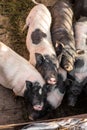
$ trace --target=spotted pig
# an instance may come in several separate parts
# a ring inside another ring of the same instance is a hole
[[[79,57],[77,57],[75,62],[74,69],[69,73],[72,79],[72,83],[69,90],[68,99],[68,104],[72,106],[75,106],[77,100],[84,86],[87,82],[87,17],[83,17],[79,19],[77,23],[76,21],[75,28],[75,35],[76,47],[77,51],[82,50],[83,52],[84,53],[77,56]]]
[[[45,80],[48,84],[56,84],[57,80],[57,69],[59,66],[56,54],[53,46],[52,45],[51,37],[50,33],[51,19],[51,15],[49,11],[45,5],[41,4],[37,4],[30,12],[26,19],[26,24],[24,28],[27,27],[28,27],[27,37],[26,38],[26,42],[27,48],[30,54],[30,58],[29,60],[31,64],[35,66],[42,75]]]
[[[11,49],[1,42],[0,43],[0,84],[1,84],[5,87],[13,90],[15,94],[19,96],[23,96],[27,101],[28,102],[32,104],[33,108],[33,109],[38,110],[42,110],[44,103],[44,99],[45,99],[42,93],[43,86],[45,86],[45,82],[44,80],[38,71],[27,61],[16,53]]]

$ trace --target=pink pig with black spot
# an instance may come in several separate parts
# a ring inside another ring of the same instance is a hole
[[[45,86],[45,82],[41,75],[40,74],[30,63],[15,52],[11,49],[1,42],[0,43],[0,84],[7,88],[12,89],[13,91],[16,95],[24,97],[27,101],[29,104],[30,102],[33,107],[33,109],[38,110],[38,111],[42,110],[44,105],[44,101],[46,97],[46,95],[43,96],[43,86]]]
[[[29,60],[32,65],[34,65],[41,74],[45,80],[48,84],[52,84],[52,85],[57,83],[57,70],[59,67],[59,62],[58,62],[56,54],[54,48],[52,44],[50,31],[51,21],[51,15],[49,11],[45,5],[41,4],[37,4],[37,5],[33,7],[26,19],[26,23],[24,27],[24,28],[28,27],[28,30],[26,40],[27,49],[28,49],[30,56]],[[32,1],[36,2],[34,0]]]

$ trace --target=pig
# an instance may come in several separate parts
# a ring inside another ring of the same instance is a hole
[[[36,69],[40,72],[44,79],[45,79],[46,83],[53,85],[57,83],[57,68],[59,67],[59,63],[57,59],[56,53],[52,44],[51,36],[50,32],[51,20],[51,15],[49,11],[45,5],[41,4],[36,4],[30,12],[26,19],[26,23],[24,27],[24,28],[28,27],[28,30],[26,38],[26,45],[30,55],[29,60],[32,65],[36,67]]]
[[[36,70],[34,66],[32,65],[26,60],[15,52],[10,48],[4,44],[5,43],[0,42],[0,84],[7,88],[12,89],[14,93],[18,96],[20,96],[24,97],[27,101],[29,103],[34,107],[32,108],[38,111],[42,110],[44,103],[44,102],[46,95],[43,95],[42,90],[43,92],[43,87],[45,86],[45,82],[40,73]]]
[[[75,17],[77,21],[81,16],[86,16],[87,18],[87,0],[78,0],[80,1],[76,0],[75,1],[74,7]]]
[[[56,52],[60,66],[66,70],[67,71],[71,71],[73,68],[76,56],[75,41],[74,37],[72,24],[73,18],[73,12],[69,2],[68,1],[60,0],[62,1],[57,1],[50,9],[51,14],[52,18],[51,32],[52,42]]]
[[[87,17],[82,17],[76,22],[75,27],[75,35],[76,47],[77,51],[82,50],[83,50],[83,53],[77,56],[74,66],[74,69],[68,74],[71,76],[72,82],[70,88],[69,86],[68,97],[68,104],[71,106],[75,106],[75,105],[77,101],[78,97],[82,91],[84,86],[87,82]]]

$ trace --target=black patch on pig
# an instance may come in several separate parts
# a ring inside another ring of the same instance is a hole
[[[87,0],[79,0],[79,3],[78,0],[75,0],[75,8],[74,6],[75,17],[77,20],[81,17],[79,16],[87,16]]]
[[[68,101],[68,105],[70,106],[73,106],[74,107],[77,101],[79,95],[80,95],[82,88],[81,83],[80,85],[77,81],[73,81],[72,84],[72,86],[71,84],[68,90],[68,99],[67,97]]]
[[[36,68],[41,74],[45,80],[46,82],[52,77],[54,77],[57,82],[57,75],[58,71],[57,73],[57,67],[60,67],[58,65],[58,61],[56,56],[55,55],[51,56],[47,55],[42,55],[38,53],[35,53],[36,59]]]
[[[74,64],[75,66],[75,68],[80,68],[84,66],[84,60],[82,59],[77,59]]]
[[[63,82],[63,78],[61,74],[58,74],[58,80],[56,88],[58,88],[61,93],[64,93],[66,90],[66,85],[64,81]]]
[[[55,50],[58,57],[63,51],[63,46],[59,43],[56,42],[57,46],[56,48],[55,46]]]
[[[47,36],[47,35],[39,29],[35,29],[35,31],[33,31],[31,35],[32,43],[35,44],[39,44],[41,42],[42,38],[48,37]]]
[[[33,82],[27,81],[26,82],[26,89],[24,93],[24,96],[27,102],[31,104],[33,106],[37,104],[38,105],[39,105],[43,102],[44,102],[45,97],[46,99],[46,95],[43,95],[47,93],[44,93],[40,94],[39,92],[40,88],[43,92],[42,88],[43,89],[43,87],[41,87],[39,83],[37,82],[31,83]]]

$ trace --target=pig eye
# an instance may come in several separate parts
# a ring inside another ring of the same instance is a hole
[[[42,89],[40,87],[39,92],[40,96],[42,93]]]

